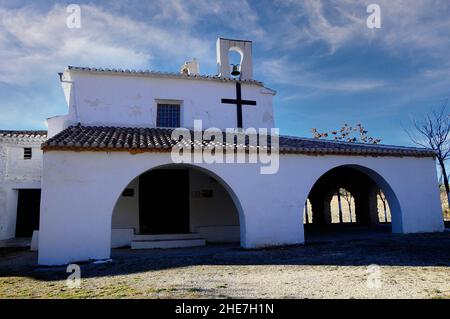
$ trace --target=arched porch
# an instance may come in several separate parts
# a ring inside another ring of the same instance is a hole
[[[393,189],[381,175],[369,168],[359,165],[342,165],[330,169],[318,178],[309,192],[303,215],[304,228],[306,241],[319,234],[337,234],[358,231],[383,233],[390,232],[401,232],[402,226],[401,218],[402,214],[399,202]]]
[[[152,248],[169,248],[193,246],[201,246],[207,243],[240,243],[240,205],[232,190],[220,177],[208,170],[191,165],[169,164],[156,167],[141,174],[133,179],[124,189],[117,200],[112,216],[112,235],[111,242],[112,248],[130,246],[135,249]]]
[[[244,164],[193,164],[189,166],[216,179],[232,199],[239,215],[240,243],[243,248],[258,248],[270,246],[300,244],[304,243],[304,227],[301,221],[304,204],[315,183],[324,174],[335,167],[346,166],[363,172],[384,191],[391,210],[393,231],[401,233],[443,231],[443,224],[433,160],[428,158],[369,157],[281,155],[278,173],[271,175],[260,174],[260,165]],[[111,231],[113,227],[113,214],[117,201],[133,180],[145,172],[173,164],[169,152],[152,152],[137,154],[126,152],[78,152],[53,151],[44,153],[44,167],[39,242],[39,265],[56,265],[85,260],[110,258],[111,249]]]

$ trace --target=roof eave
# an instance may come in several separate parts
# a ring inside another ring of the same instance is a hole
[[[147,77],[154,78],[165,78],[185,80],[212,81],[230,83],[234,83],[238,82],[242,84],[246,84],[259,86],[265,88],[263,82],[255,80],[241,80],[230,78],[221,77],[209,75],[187,75],[175,73],[146,70],[113,69],[105,68],[77,67],[75,66],[67,66],[64,71],[67,72],[75,72],[104,75],[121,76]],[[270,89],[266,88],[272,91],[274,91]]]

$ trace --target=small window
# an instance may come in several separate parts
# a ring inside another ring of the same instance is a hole
[[[32,148],[24,148],[24,158],[25,160],[30,159],[32,159]]]
[[[132,188],[128,188],[124,190],[122,194],[123,197],[134,197],[134,189]]]
[[[175,128],[180,127],[180,105],[178,104],[158,104],[157,107],[157,127],[168,127]]]

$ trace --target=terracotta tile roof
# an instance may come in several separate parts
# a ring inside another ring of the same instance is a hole
[[[173,129],[159,128],[102,127],[100,126],[84,126],[78,125],[69,127],[43,143],[41,148],[45,151],[59,150],[66,151],[127,151],[132,153],[149,152],[160,152],[169,151],[178,141],[170,139]],[[405,156],[426,157],[435,156],[435,152],[431,149],[407,147],[339,142],[287,136],[280,136],[279,151],[284,154],[321,154],[360,155],[383,156]],[[190,147],[200,147],[200,142],[191,142]],[[209,143],[207,142],[202,145],[204,148]],[[236,147],[236,140],[233,146]],[[209,142],[214,145],[214,141]],[[222,145],[228,147],[232,145]]]
[[[207,80],[225,82],[236,82],[253,84],[264,87],[264,85],[261,81],[253,80],[239,80],[232,78],[221,77],[214,75],[189,75],[177,73],[165,72],[154,71],[148,70],[139,70],[117,69],[86,67],[68,66],[66,70],[70,70],[93,73],[114,74],[128,75],[143,76],[162,77],[169,78],[176,78],[196,80]]]
[[[0,138],[46,138],[47,134],[47,131],[43,130],[0,130]]]

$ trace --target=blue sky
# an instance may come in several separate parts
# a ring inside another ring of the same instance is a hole
[[[450,94],[450,2],[446,0],[381,0],[361,1],[343,0],[215,1],[211,0],[99,1],[0,1],[0,129],[45,129],[45,118],[66,113],[66,106],[57,76],[67,65],[159,70],[176,72],[184,61],[194,57],[198,58],[202,74],[216,74],[215,40],[218,36],[253,40],[255,77],[278,92],[275,101],[275,122],[283,134],[311,137],[311,128],[327,131],[340,127],[343,123],[363,123],[371,136],[381,138],[385,144],[411,145],[402,127],[410,127],[410,117],[417,117],[435,107],[439,107]],[[77,2],[81,7],[81,29],[66,28],[66,5]],[[382,29],[370,29],[366,27],[367,7],[372,2],[381,7]]]

